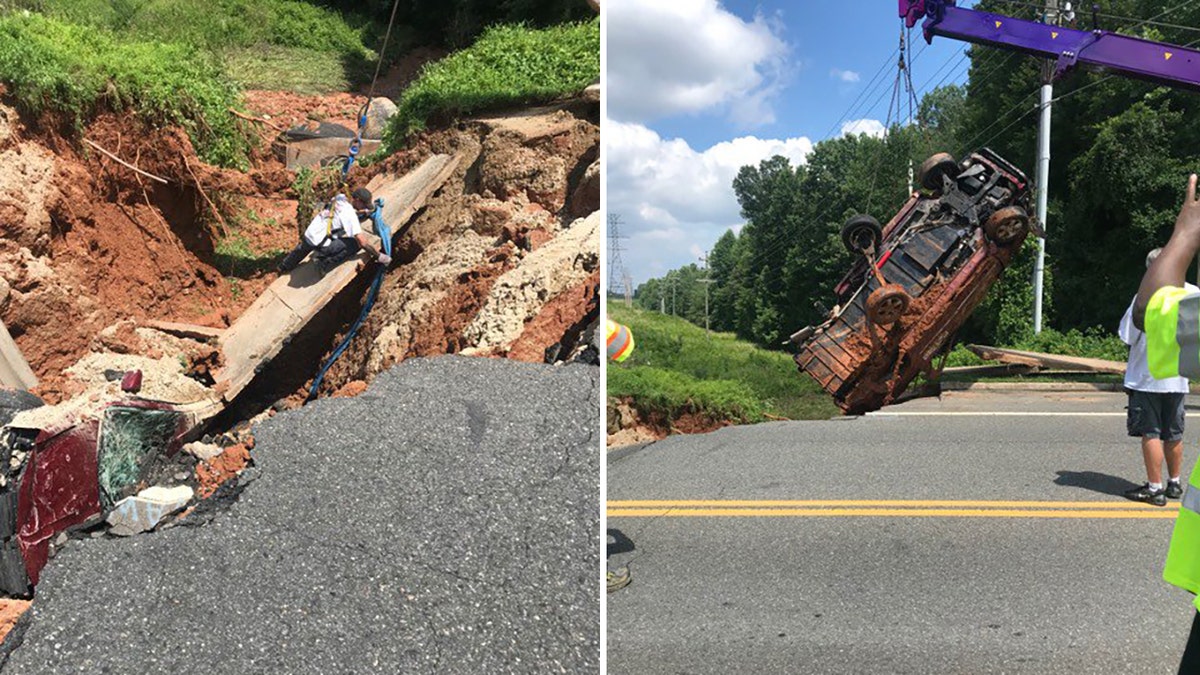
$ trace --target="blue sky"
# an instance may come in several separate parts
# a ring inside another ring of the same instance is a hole
[[[840,3],[722,0],[604,0],[607,45],[605,81],[606,117],[602,134],[605,143],[608,212],[621,215],[623,240],[622,262],[636,284],[697,259],[725,231],[742,223],[730,183],[738,168],[779,153],[801,163],[816,141],[842,134],[848,122],[857,132],[880,133],[896,72],[895,55],[901,25],[895,0],[850,0]],[[912,32],[913,83],[920,90],[966,80],[965,44],[938,37],[927,47],[917,26]]]

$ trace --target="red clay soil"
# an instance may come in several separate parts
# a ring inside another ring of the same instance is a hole
[[[585,316],[593,311],[598,305],[599,269],[585,281],[550,300],[534,318],[527,322],[522,333],[513,343],[507,355],[511,359],[522,361],[540,363],[544,361],[546,349],[560,341],[567,330],[579,322],[581,315]]]
[[[227,447],[222,453],[211,460],[198,463],[196,470],[199,497],[204,498],[211,496],[222,484],[235,477],[246,467],[250,459],[250,451],[254,444],[252,437],[245,442]]]
[[[467,346],[462,341],[461,334],[478,313],[486,301],[493,285],[498,278],[513,267],[511,245],[505,245],[490,252],[487,261],[459,277],[458,282],[443,300],[435,306],[414,331],[413,341],[409,351],[403,358],[455,353]]]
[[[258,90],[243,91],[247,112],[254,117],[270,116],[269,123],[278,129],[271,129],[276,133],[314,120],[342,125],[352,130],[357,129],[357,113],[366,102],[365,95],[338,93],[323,95],[306,95],[289,92]]]
[[[0,145],[28,157],[53,156],[52,174],[44,198],[48,226],[29,221],[22,200],[0,195],[0,274],[13,290],[11,297],[0,297],[0,316],[42,383],[35,392],[53,404],[68,395],[61,372],[85,354],[93,337],[117,321],[155,319],[225,328],[276,276],[271,270],[249,274],[235,269],[232,260],[215,253],[222,239],[266,257],[292,249],[297,239],[296,202],[290,186],[294,177],[270,152],[259,152],[249,173],[204,165],[182,129],[150,127],[130,114],[106,113],[92,121],[81,135],[130,164],[169,182],[165,185],[143,176],[80,141],[50,120],[16,120],[14,138]],[[338,105],[339,96],[325,97],[327,107]],[[227,276],[241,276],[232,286]]]
[[[362,380],[353,380],[340,388],[330,396],[334,398],[343,397],[354,397],[364,392],[368,385]]]
[[[89,341],[103,328],[123,319],[155,318],[191,322],[233,303],[228,283],[206,260],[212,255],[212,238],[197,219],[196,190],[182,184],[160,185],[140,177],[99,153],[83,156],[64,140],[53,135],[39,140],[56,152],[54,188],[46,205],[52,230],[44,248],[33,247],[32,253],[52,260],[52,274],[40,274],[36,265],[17,267],[9,280],[16,294],[2,317],[42,383],[39,393],[53,402],[61,394],[59,373],[86,352]],[[138,129],[135,122],[120,134],[114,116],[107,116],[88,129],[86,136],[154,172],[166,173],[164,159],[172,152],[181,157],[194,153],[189,143],[181,144],[175,133]],[[0,258],[19,259],[19,244],[7,240],[0,244]]]
[[[15,626],[17,622],[31,606],[33,601],[9,598],[0,598],[0,643],[4,640],[8,634]]]

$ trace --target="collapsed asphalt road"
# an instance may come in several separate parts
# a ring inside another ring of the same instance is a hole
[[[385,373],[357,398],[324,400],[276,417],[256,428],[255,466],[243,473],[241,496],[225,510],[188,518],[190,524],[128,539],[74,541],[46,568],[33,606],[11,638],[23,639],[4,664],[4,672],[260,672],[597,671],[599,666],[599,429],[599,368],[579,365],[555,367],[479,358],[443,357],[410,360]]]

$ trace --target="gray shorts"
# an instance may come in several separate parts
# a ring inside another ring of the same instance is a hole
[[[1159,393],[1128,390],[1127,427],[1129,436],[1155,438],[1165,441],[1174,441],[1183,439],[1185,412],[1184,402],[1185,393]]]

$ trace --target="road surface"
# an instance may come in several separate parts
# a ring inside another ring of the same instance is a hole
[[[225,510],[191,517],[192,524],[128,538],[73,541],[44,570],[23,642],[8,658],[4,673],[208,673],[596,672],[599,664],[599,368],[575,365],[556,367],[480,358],[442,357],[410,360],[381,375],[360,397],[325,399],[257,426],[254,463],[240,497]]]
[[[672,438],[643,447],[608,453],[609,566],[630,565],[632,584],[608,596],[608,673],[804,672],[809,673],[1174,673],[1192,618],[1191,596],[1160,581],[1177,502],[1164,509],[1128,502],[1118,494],[1145,479],[1136,440],[1125,436],[1123,393],[993,393],[966,392],[912,402],[863,417],[826,421],[773,423]],[[1185,477],[1194,461],[1200,407],[1192,405],[1185,445]]]

